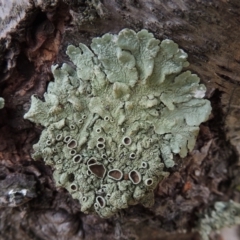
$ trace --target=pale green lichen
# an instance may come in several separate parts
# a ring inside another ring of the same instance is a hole
[[[4,108],[5,103],[4,99],[0,97],[0,109]]]
[[[240,204],[233,201],[228,201],[230,202],[216,202],[214,206],[214,209],[209,211],[209,213],[207,213],[199,220],[197,229],[201,235],[203,240],[209,240],[209,236],[212,231],[216,231],[221,229],[225,227],[229,227],[240,224]]]
[[[33,156],[36,159],[42,157],[47,164],[55,166],[54,178],[58,186],[65,187],[81,204],[81,210],[85,212],[96,212],[103,217],[110,217],[119,210],[141,202],[146,207],[153,205],[154,199],[153,190],[166,174],[163,170],[164,166],[169,167],[174,166],[173,153],[179,153],[181,157],[185,157],[188,151],[193,149],[199,129],[199,124],[207,119],[211,110],[209,101],[202,99],[206,90],[204,85],[200,84],[198,76],[187,71],[180,74],[183,67],[188,66],[187,55],[183,50],[179,49],[177,44],[170,40],[160,41],[154,38],[152,34],[145,30],[136,33],[128,29],[124,29],[118,35],[106,34],[100,38],[93,39],[91,49],[81,43],[78,47],[68,46],[67,54],[76,66],[76,70],[66,64],[59,68],[52,66],[55,82],[49,83],[48,90],[44,95],[45,101],[41,101],[33,95],[31,107],[25,118],[46,127],[42,134],[38,143],[33,146],[35,152]]]

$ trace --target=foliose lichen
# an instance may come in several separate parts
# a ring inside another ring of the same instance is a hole
[[[4,107],[5,103],[4,99],[0,97],[0,109],[2,109]]]
[[[213,209],[207,213],[199,220],[197,229],[200,233],[201,235],[203,240],[209,240],[209,236],[212,231],[216,231],[221,229],[225,227],[229,227],[240,224],[240,204],[233,201],[228,201],[230,202],[216,202]]]
[[[200,84],[198,76],[188,71],[181,73],[182,68],[188,66],[187,55],[183,50],[179,49],[177,44],[170,40],[159,41],[150,33],[146,30],[142,30],[137,33],[129,29],[124,29],[117,35],[107,34],[98,38],[94,38],[90,48],[80,43],[78,47],[70,45],[67,49],[67,54],[75,65],[76,69],[67,64],[63,64],[61,68],[53,65],[52,70],[55,80],[49,84],[47,91],[44,95],[45,101],[39,100],[36,96],[32,96],[32,103],[29,111],[24,117],[45,127],[38,143],[33,146],[35,152],[33,158],[43,158],[46,164],[52,165],[55,169],[54,176],[57,185],[64,187],[70,192],[72,196],[80,201],[82,212],[96,212],[102,217],[110,217],[120,209],[140,203],[147,207],[151,206],[154,202],[153,190],[166,174],[163,170],[164,166],[169,167],[174,167],[173,154],[178,154],[182,157],[186,156],[188,151],[193,149],[199,129],[199,124],[207,119],[212,109],[208,100],[203,99],[206,89],[204,85]]]

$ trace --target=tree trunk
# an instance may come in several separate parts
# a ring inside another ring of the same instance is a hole
[[[50,240],[99,239],[200,239],[196,230],[198,218],[217,201],[240,201],[239,187],[240,125],[240,37],[238,31],[240,20],[240,0],[147,0],[101,0],[64,0],[45,1],[37,0],[0,0],[0,96],[5,99],[5,106],[0,112],[0,204],[1,210],[0,239],[43,239]],[[51,65],[70,61],[64,52],[69,44],[78,45],[80,42],[89,45],[93,37],[101,36],[106,33],[117,33],[124,28],[130,28],[136,31],[146,29],[159,39],[173,39],[188,55],[189,69],[198,75],[207,88],[206,98],[210,100],[213,108],[210,120],[201,125],[200,132],[195,148],[185,159],[177,159],[177,165],[170,170],[170,175],[160,183],[155,192],[155,205],[149,209],[139,205],[126,209],[110,219],[102,219],[94,215],[85,215],[80,210],[80,204],[64,189],[56,188],[52,177],[53,169],[42,162],[31,160],[32,145],[38,141],[42,128],[22,118],[30,106],[30,98],[34,93],[41,98],[46,90],[48,82],[53,80]],[[221,239],[216,234],[212,239]]]

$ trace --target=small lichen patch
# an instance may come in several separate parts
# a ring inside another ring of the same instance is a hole
[[[4,99],[0,97],[0,109],[2,109],[4,107],[5,103]]]
[[[207,213],[201,218],[199,220],[197,228],[201,235],[203,240],[210,240],[209,236],[212,231],[217,231],[225,227],[229,227],[240,224],[240,204],[236,202],[232,201],[228,201],[230,202],[216,202],[214,206],[214,209],[211,210]]]
[[[124,29],[118,35],[106,34],[102,37],[93,39],[90,48],[80,43],[78,47],[68,45],[67,54],[76,66],[76,70],[66,64],[59,68],[53,65],[52,70],[55,81],[50,83],[42,101],[33,96],[30,110],[24,117],[45,127],[38,143],[33,146],[35,152],[33,158],[43,158],[46,163],[53,166],[55,170],[54,177],[57,185],[64,187],[76,198],[80,201],[82,212],[96,212],[103,217],[110,217],[119,210],[140,203],[147,207],[151,206],[154,202],[153,190],[165,175],[163,167],[174,167],[173,154],[178,154],[183,158],[193,149],[199,129],[199,124],[207,119],[212,109],[208,100],[202,99],[206,90],[204,85],[199,84],[199,78],[189,71],[181,73],[183,67],[188,66],[187,55],[183,50],[179,49],[177,44],[170,40],[159,41],[145,29],[137,33],[129,29]]]

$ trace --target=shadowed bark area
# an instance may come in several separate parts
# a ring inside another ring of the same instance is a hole
[[[239,166],[240,146],[240,41],[238,28],[240,23],[240,0],[166,0],[162,1],[150,0],[124,0],[100,1],[96,0],[64,1],[19,0],[9,1],[0,0],[0,96],[5,99],[5,107],[0,110],[0,224],[0,239],[39,239],[43,240],[88,239],[182,239],[199,239],[198,233],[194,231],[199,216],[217,201],[240,200],[240,170]],[[207,97],[211,102],[213,110],[209,121],[201,125],[200,132],[195,148],[184,160],[176,156],[177,165],[170,170],[170,175],[160,183],[155,192],[155,204],[150,210],[139,205],[122,211],[116,216],[110,219],[101,219],[97,216],[80,213],[80,205],[65,189],[56,189],[52,176],[53,170],[41,161],[36,162],[31,159],[32,145],[38,141],[42,128],[22,118],[30,106],[30,96],[35,94],[42,99],[48,83],[52,80],[51,65],[70,61],[65,52],[69,44],[78,45],[80,42],[89,45],[93,37],[101,36],[107,32],[116,33],[126,27],[138,31],[144,28],[151,32],[159,39],[172,39],[188,54],[189,70],[198,75],[207,88]],[[212,239],[221,239],[216,234]]]

